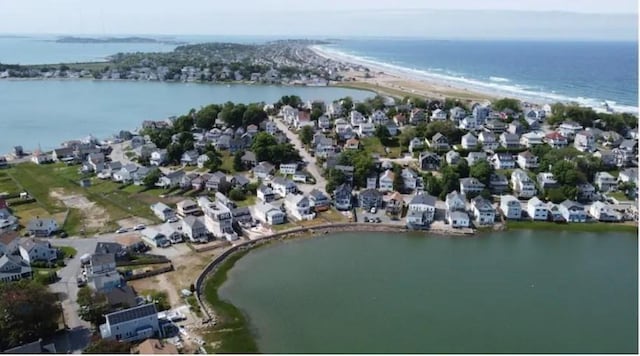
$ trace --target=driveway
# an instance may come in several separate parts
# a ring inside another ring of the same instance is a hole
[[[326,179],[322,176],[321,171],[316,164],[314,159],[307,150],[306,151],[297,134],[289,130],[286,124],[280,119],[271,116],[272,121],[274,121],[279,129],[286,135],[289,140],[298,151],[303,160],[308,163],[306,168],[309,173],[312,174],[316,181],[316,185],[302,184],[299,185],[299,189],[304,192],[307,193],[314,189],[318,189],[324,192],[327,183]]]

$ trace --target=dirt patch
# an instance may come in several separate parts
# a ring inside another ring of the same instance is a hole
[[[105,226],[110,219],[108,214],[105,209],[88,200],[85,196],[76,194],[68,195],[70,194],[65,194],[64,190],[60,188],[50,189],[50,196],[60,201],[65,207],[78,209],[83,216],[84,224],[88,229],[99,229]]]
[[[122,219],[117,221],[116,223],[121,227],[126,227],[128,228],[133,227],[140,224],[148,225],[153,223],[151,220],[139,217],[129,217],[131,218]]]

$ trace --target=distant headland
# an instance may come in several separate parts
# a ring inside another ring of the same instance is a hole
[[[181,45],[186,44],[186,42],[168,39],[159,39],[144,37],[139,37],[135,36],[131,37],[105,37],[99,38],[87,37],[65,36],[54,40],[54,42],[61,43],[147,43],[170,44]]]

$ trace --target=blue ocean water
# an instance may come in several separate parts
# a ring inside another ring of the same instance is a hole
[[[638,42],[563,42],[541,41],[487,41],[391,39],[351,39],[335,41],[324,49],[342,53],[357,59],[401,71],[411,75],[427,77],[449,83],[489,90],[503,94],[549,102],[562,101],[573,101],[590,106],[600,106],[605,100],[614,109],[637,112],[638,100]]]

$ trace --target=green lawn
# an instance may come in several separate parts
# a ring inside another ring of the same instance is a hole
[[[246,195],[246,199],[241,201],[237,201],[234,203],[236,203],[238,207],[245,207],[255,205],[255,202],[257,198],[257,196],[249,193],[249,194]]]
[[[614,231],[636,233],[638,232],[638,227],[634,225],[618,223],[604,223],[600,222],[584,223],[570,223],[564,224],[542,221],[508,221],[506,226],[510,229],[519,229],[542,230],[565,231],[590,232],[610,232]]]
[[[381,142],[379,138],[375,137],[368,137],[360,140],[361,145],[364,150],[370,153],[376,153],[381,155],[382,156],[386,155],[386,153],[384,147]]]
[[[65,258],[66,258],[77,255],[77,251],[75,248],[68,246],[59,247],[60,251],[61,250],[64,257]]]
[[[613,192],[607,193],[607,195],[619,201],[626,201],[630,200],[623,192],[617,191],[615,192]]]
[[[222,151],[221,154],[222,164],[220,168],[221,170],[231,174],[235,173],[235,169],[233,167],[234,155],[232,154],[228,151]]]

